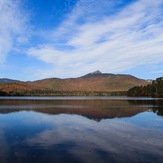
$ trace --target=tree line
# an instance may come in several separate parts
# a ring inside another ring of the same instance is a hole
[[[138,96],[153,97],[162,98],[163,96],[163,77],[159,77],[161,78],[157,78],[156,80],[152,81],[152,83],[145,86],[136,86],[132,88],[127,91],[127,96],[132,96],[130,97]]]
[[[0,96],[7,96],[10,95],[6,92],[0,90]]]
[[[126,95],[126,91],[109,92],[105,92],[89,91],[66,91],[50,90],[22,90],[14,89],[16,90],[12,90],[7,92],[0,90],[0,96],[124,96]]]

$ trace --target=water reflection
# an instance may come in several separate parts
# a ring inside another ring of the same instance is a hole
[[[102,119],[110,118],[123,117],[130,117],[142,112],[149,111],[153,111],[159,115],[163,115],[162,113],[163,107],[163,100],[146,100],[138,99],[128,100],[123,99],[117,100],[117,98],[107,100],[105,97],[103,100],[96,97],[95,99],[91,98],[92,99],[79,98],[75,99],[74,97],[70,98],[70,96],[67,101],[64,97],[63,100],[61,97],[54,100],[51,100],[54,98],[50,98],[36,97],[32,99],[28,97],[21,97],[20,99],[18,98],[13,98],[7,99],[9,98],[0,99],[0,113],[8,113],[20,111],[25,110],[31,110],[44,113],[51,114],[63,114],[61,113],[70,114],[75,114],[80,115],[99,121]]]
[[[101,163],[112,162],[150,162],[148,163],[158,162],[162,163],[163,159],[162,150],[163,152],[163,143],[162,139],[163,135],[163,118],[152,112],[155,108],[157,113],[162,111],[161,105],[163,104],[149,101],[144,103],[134,102],[126,100],[97,100],[45,100],[46,101],[38,100],[1,100],[0,103],[0,144],[2,148],[0,151],[0,162],[4,163],[19,162],[27,163],[32,162],[36,162],[40,163],[45,162],[49,163],[58,162],[97,162]]]
[[[163,116],[163,100],[131,100],[128,102],[134,105],[144,106],[144,105],[149,108],[149,109],[155,113],[160,116]]]
[[[66,100],[65,99],[53,100],[46,99],[42,100],[38,100],[38,98],[32,100],[27,98],[28,99],[1,99],[0,102],[0,113],[7,113],[24,110],[31,110],[44,113],[51,114],[60,114],[64,113],[69,114],[75,114],[84,116],[99,121],[102,119],[120,117],[128,117],[133,116],[141,112],[147,111],[153,107],[155,106],[155,104],[150,102],[146,103],[141,101],[137,102],[129,100],[115,100],[109,99],[111,100],[91,99],[92,100],[84,99],[80,99],[74,100],[74,98]]]
[[[0,144],[3,145],[3,150],[0,151],[1,160],[5,162],[31,162],[35,161],[40,162],[101,162],[127,162],[125,161],[134,162],[161,162],[163,158],[162,154],[163,146],[162,139],[163,133],[159,126],[156,128],[151,129],[151,126],[146,127],[136,126],[134,124],[127,122],[127,119],[107,119],[100,122],[93,121],[81,116],[64,114],[56,115],[50,115],[34,112],[22,111],[22,112],[5,115],[0,116],[1,129],[0,140]],[[156,116],[149,115],[153,118]],[[135,117],[138,118],[139,114]]]

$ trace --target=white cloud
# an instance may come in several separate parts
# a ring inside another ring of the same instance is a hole
[[[93,12],[93,17],[91,12],[84,12],[86,8],[89,11],[89,5],[84,5],[84,9],[79,5],[82,1],[78,3],[67,20],[64,21],[61,25],[53,34],[55,42],[63,43],[62,48],[58,48],[57,45],[52,43],[44,44],[29,49],[27,54],[35,57],[44,62],[53,64],[54,68],[53,71],[47,72],[48,71],[42,73],[60,76],[75,76],[99,69],[106,72],[121,72],[137,66],[149,64],[155,64],[163,62],[163,22],[161,6],[163,4],[163,0],[156,0],[154,4],[152,0],[140,0],[127,6],[120,11],[113,15],[108,16],[104,15],[95,21],[95,17],[98,13]],[[80,22],[81,16],[84,16],[83,21]],[[98,4],[106,9],[106,3],[103,7],[100,3]],[[113,0],[111,8],[114,6]]]
[[[6,58],[8,54],[16,44],[17,43],[22,42],[23,35],[24,35],[26,18],[25,15],[22,14],[20,1],[18,0],[0,0],[0,64],[2,65],[6,60]]]

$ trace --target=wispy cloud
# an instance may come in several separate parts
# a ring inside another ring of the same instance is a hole
[[[18,0],[0,0],[0,61],[1,67],[5,61],[8,54],[11,50],[15,48],[14,46],[18,45],[23,42],[25,41],[24,32],[25,34],[25,24],[27,20],[25,14],[22,14],[23,12],[21,8],[22,7],[20,1]]]
[[[51,70],[42,72],[41,70],[39,76],[42,77],[52,76],[56,75],[61,77],[76,76],[92,71],[99,69],[105,72],[110,72],[119,73],[134,67],[149,64],[154,64],[163,62],[163,13],[162,8],[163,4],[163,0],[158,0],[153,3],[153,0],[140,0],[123,7],[117,7],[121,1],[111,1],[103,3],[99,0],[87,4],[85,0],[81,0],[76,5],[72,12],[64,22],[56,29],[51,33],[51,37],[54,37],[52,42],[49,38],[49,43],[41,44],[36,47],[32,47],[27,51],[28,55],[33,56],[44,62],[52,64],[54,66]],[[97,10],[89,10],[94,5],[96,6]],[[104,12],[109,12],[106,16],[98,6],[102,8]],[[116,13],[112,14],[114,8]],[[102,17],[99,19],[99,15]]]

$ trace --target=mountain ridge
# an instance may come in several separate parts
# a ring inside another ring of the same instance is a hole
[[[142,79],[130,74],[119,74],[107,73],[103,73],[99,70],[96,70],[96,71],[88,73],[84,75],[77,77],[70,77],[66,78],[54,77],[39,79],[31,81],[26,81],[14,79],[8,78],[0,78],[0,83],[13,83],[17,82],[32,83],[38,81],[52,79],[60,80],[75,79],[82,78],[97,77],[112,76],[120,75],[118,76],[126,75],[134,77],[138,79],[139,79],[149,82],[149,83],[153,81],[152,79]]]
[[[134,86],[141,85],[145,85],[149,82],[143,79],[140,79],[134,76],[126,74],[117,74],[105,73],[101,73],[98,69],[97,71],[90,73],[87,74],[83,76],[75,78],[67,78],[63,79],[59,78],[50,78],[39,80],[33,81],[32,83],[37,85],[46,87],[47,88],[62,91],[76,91],[74,90],[81,91],[108,91],[126,91]]]
[[[69,92],[74,95],[74,92],[78,92],[78,93],[83,95],[83,92],[88,92],[92,95],[91,91],[92,92],[98,92],[98,93],[102,92],[106,93],[113,92],[125,92],[129,90],[131,88],[135,86],[147,85],[149,82],[143,79],[140,79],[134,76],[126,74],[121,74],[101,73],[98,69],[97,71],[89,73],[83,76],[75,78],[67,78],[63,79],[59,78],[46,78],[44,79],[27,82],[20,81],[16,80],[15,81],[11,79],[7,80],[10,82],[0,82],[0,91],[3,91],[13,95],[23,95],[27,94],[32,95],[41,95],[39,94],[48,95],[48,94],[53,95],[57,93],[55,92],[59,92],[59,96],[63,92]]]

